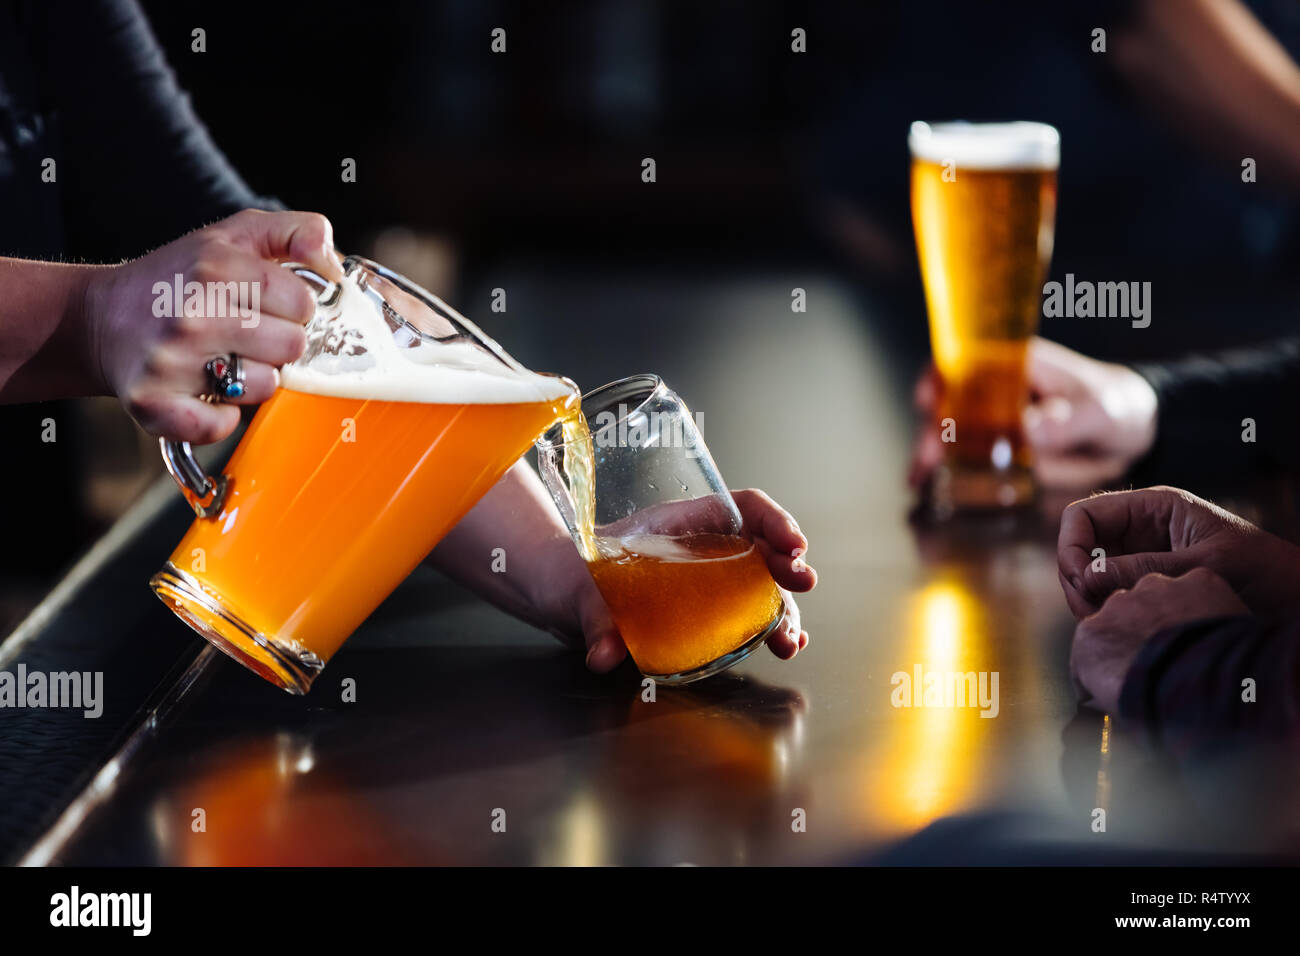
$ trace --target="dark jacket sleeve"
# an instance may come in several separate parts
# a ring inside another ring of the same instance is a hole
[[[40,0],[32,9],[35,62],[45,107],[57,118],[61,154],[58,158],[67,254],[98,259],[132,257],[185,233],[246,207],[278,208],[276,201],[257,196],[233,169],[196,116],[135,0]]]
[[[1246,736],[1280,738],[1292,743],[1300,742],[1300,622],[1268,624],[1248,616],[1201,620],[1157,633],[1144,645],[1127,674],[1120,698],[1120,719],[1140,723],[1155,744],[1181,755],[1207,744]]]
[[[1134,365],[1135,370],[1150,382],[1159,397],[1157,436],[1152,450],[1134,471],[1133,481],[1140,484],[1175,481],[1182,473],[1212,478],[1266,470],[1300,471],[1300,438],[1293,419],[1300,406],[1300,338],[1285,338],[1263,345],[1218,353],[1190,356],[1176,361]]]

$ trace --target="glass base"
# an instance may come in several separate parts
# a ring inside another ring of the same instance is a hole
[[[780,624],[784,616],[784,607],[782,607],[769,625],[737,648],[711,662],[691,670],[665,675],[648,674],[643,671],[643,675],[652,679],[658,684],[672,686],[686,684],[712,676],[729,668],[743,660],[764,643]]]
[[[262,634],[246,623],[221,596],[207,589],[195,578],[168,562],[148,583],[160,600],[199,634],[220,650],[271,683],[292,694],[304,695],[324,666],[324,661],[296,643]]]
[[[956,464],[943,464],[935,470],[927,490],[929,509],[934,516],[941,519],[963,511],[997,511],[1031,504],[1035,500],[1036,486],[1031,469],[1019,467],[999,469]]]

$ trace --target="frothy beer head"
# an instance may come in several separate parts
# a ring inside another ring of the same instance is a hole
[[[1050,125],[1030,122],[986,123],[952,122],[938,123],[914,122],[911,126],[908,140],[911,153],[914,158],[942,165],[952,163],[959,168],[978,170],[1055,170],[1059,167],[1060,144],[1058,131]]]
[[[385,318],[383,303],[363,290],[354,271],[343,280],[339,309],[331,316],[317,315],[307,326],[308,345],[303,357],[281,369],[281,385],[290,390],[326,396],[433,404],[494,404],[550,402],[573,392],[563,379],[510,366],[482,346],[465,341],[442,343],[428,340],[397,319]],[[412,298],[412,306],[423,307]]]
[[[742,540],[737,536],[710,535],[721,540],[725,540],[729,547],[718,549],[713,553],[706,547],[701,546],[700,541],[711,536],[697,533],[674,536],[662,534],[635,534],[618,537],[600,537],[596,539],[597,557],[604,560],[614,560],[631,555],[663,562],[686,562],[695,563],[731,560],[753,548],[751,543],[738,552],[732,544]]]

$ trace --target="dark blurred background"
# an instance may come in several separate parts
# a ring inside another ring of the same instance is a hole
[[[714,366],[759,379],[745,406],[718,412],[708,440],[724,467],[727,440],[786,440],[775,427],[764,432],[762,399],[799,402],[822,373],[831,376],[808,400],[824,405],[857,399],[814,359],[797,361],[801,337],[821,334],[812,318],[790,311],[790,288],[807,288],[814,302],[892,357],[879,368],[853,367],[885,389],[906,388],[927,357],[926,323],[908,216],[906,128],[912,119],[1031,119],[1056,124],[1063,139],[1054,277],[1153,281],[1155,320],[1149,330],[1085,320],[1044,325],[1043,334],[1102,357],[1138,358],[1265,338],[1293,326],[1297,253],[1296,184],[1265,163],[1256,184],[1240,180],[1241,151],[1195,111],[1169,109],[1150,70],[1168,30],[1145,22],[1143,2],[797,2],[570,0],[543,4],[494,0],[365,3],[142,0],[160,42],[218,144],[257,192],[331,217],[340,249],[369,254],[447,297],[531,367],[570,374],[586,389],[623,374]],[[67,426],[73,460],[4,468],[7,498],[55,529],[1,569],[0,633],[5,633],[68,565],[160,472],[156,451],[110,400],[79,403]],[[1247,5],[1293,57],[1300,51],[1300,2],[1252,0]],[[548,337],[548,318],[581,316],[582,339]],[[765,309],[772,321],[747,325],[746,342],[728,333],[735,315]],[[3,427],[25,431],[46,412],[37,406],[8,416]],[[733,484],[780,484],[794,469],[773,475],[729,476]],[[506,53],[491,52],[491,30],[506,30]],[[792,52],[791,30],[806,30],[807,53]],[[509,296],[505,314],[489,310],[496,287]],[[1107,29],[1108,52],[1091,51],[1096,27]],[[645,157],[657,161],[657,182],[641,182]],[[191,52],[193,29],[206,30],[206,53]],[[356,183],[341,181],[343,159],[356,159]],[[690,316],[655,333],[666,312]],[[1213,66],[1192,61],[1177,67],[1193,74]]]

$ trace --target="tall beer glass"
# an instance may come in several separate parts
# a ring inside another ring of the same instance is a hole
[[[631,656],[643,674],[666,684],[682,684],[713,675],[740,661],[766,640],[783,618],[783,599],[754,543],[743,534],[741,516],[712,459],[684,402],[655,375],[639,375],[612,383],[584,395],[581,408],[589,428],[569,422],[550,428],[537,443],[541,474],[616,621]]]
[[[928,309],[933,357],[943,386],[935,424],[944,443],[945,457],[931,488],[935,509],[997,508],[1025,503],[1033,497],[1032,458],[1020,424],[1028,397],[1026,349],[1037,328],[1043,286],[1053,246],[1060,136],[1053,127],[1038,123],[915,123],[910,130],[912,218]]]
[[[482,332],[431,294],[377,264],[353,257],[344,262],[346,279],[338,286],[299,269],[320,291],[317,313],[307,327],[308,348],[300,359],[281,370],[281,387],[262,405],[220,477],[205,475],[184,444],[163,441],[164,458],[198,516],[165,566],[149,583],[157,595],[196,631],[233,658],[287,691],[303,694],[341,644],[557,417],[578,401],[577,389],[568,380],[527,371]]]

